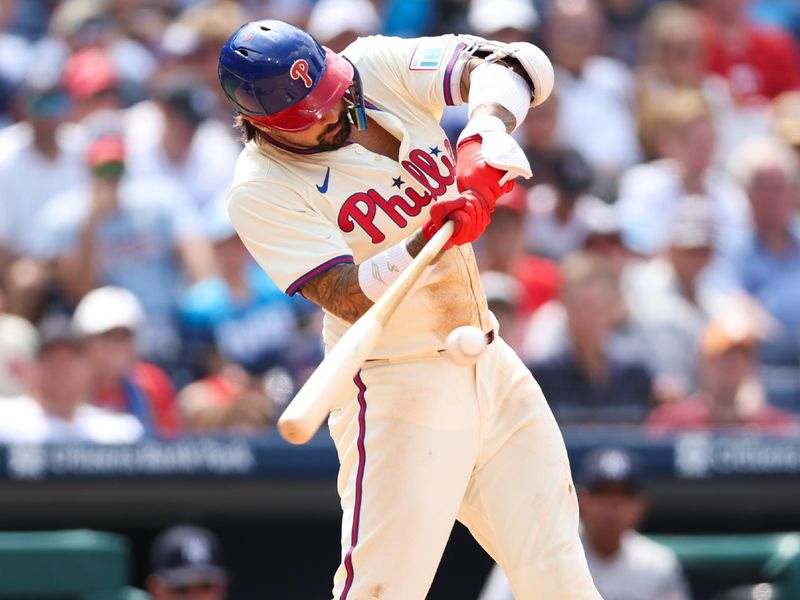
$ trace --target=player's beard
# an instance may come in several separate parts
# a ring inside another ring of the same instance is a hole
[[[352,128],[346,109],[340,113],[338,121],[328,126],[317,137],[318,144],[311,149],[318,151],[329,151],[341,148],[349,138]]]

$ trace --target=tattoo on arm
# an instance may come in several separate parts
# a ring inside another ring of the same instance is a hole
[[[358,266],[353,264],[337,265],[315,277],[302,286],[302,295],[341,319],[353,323],[365,313],[374,303],[365,296],[359,284],[358,277]]]
[[[507,133],[512,133],[516,126],[516,119],[510,111],[498,103],[486,103],[478,106],[473,112],[471,118],[483,114],[496,117],[502,121],[506,128]]]
[[[415,233],[407,238],[406,243],[406,248],[409,253],[412,257],[416,257],[421,251],[423,249],[427,242],[426,238],[422,234],[421,230]]]
[[[423,235],[421,229],[407,239],[406,243],[406,247],[409,253],[412,257],[416,257],[421,251],[427,243],[427,239]],[[432,265],[437,263],[444,252],[440,251],[433,259],[430,263]]]
[[[482,63],[482,59],[472,57],[468,60],[463,69],[460,81],[460,93],[462,101],[466,103],[468,98],[470,86],[470,78],[472,70]]]
[[[360,286],[358,276],[359,265],[349,264],[340,264],[324,272],[303,285],[301,289],[303,296],[340,318],[352,323],[359,318],[373,305],[373,301],[366,297]],[[406,239],[406,247],[411,257],[416,257],[427,242],[420,230]],[[441,255],[441,253],[431,262],[435,263]]]

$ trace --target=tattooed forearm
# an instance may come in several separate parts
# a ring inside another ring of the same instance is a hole
[[[468,60],[464,67],[460,81],[460,93],[462,100],[466,103],[468,99],[470,86],[470,75],[472,71],[475,68],[483,62],[483,60],[478,58],[473,57]]]
[[[510,111],[498,103],[488,103],[479,105],[473,112],[471,118],[481,114],[485,114],[490,116],[494,116],[500,119],[505,126],[508,133],[511,133],[514,129],[516,125],[516,119]]]
[[[365,296],[359,284],[358,277],[358,266],[353,264],[342,264],[333,267],[303,285],[302,290],[303,295],[337,317],[352,323],[362,316],[374,303]]]
[[[304,284],[301,291],[303,295],[337,317],[352,323],[362,316],[374,303],[364,294],[359,282],[359,266],[352,264],[341,264],[328,270]],[[406,247],[411,257],[416,257],[427,242],[420,230],[406,239]]]
[[[426,238],[425,238],[420,230],[415,233],[407,238],[406,243],[406,248],[409,253],[412,257],[416,257],[421,251],[427,242]]]

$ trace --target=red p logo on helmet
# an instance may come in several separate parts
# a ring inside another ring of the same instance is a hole
[[[290,69],[290,75],[293,80],[302,79],[307,88],[312,88],[313,82],[308,73],[309,69],[308,62],[304,59],[297,59],[292,65]]]

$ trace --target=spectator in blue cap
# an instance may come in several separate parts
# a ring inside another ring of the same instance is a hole
[[[156,538],[151,549],[150,558],[151,571],[147,581],[147,588],[154,600],[226,600],[228,593],[228,572],[223,565],[219,541],[212,532],[204,528],[188,525],[178,525],[164,531]]]
[[[42,320],[39,326],[36,357],[31,370],[27,393],[0,401],[0,443],[23,443],[27,444],[88,442],[103,444],[125,444],[137,442],[143,436],[143,428],[137,419],[130,415],[117,413],[87,403],[88,381],[88,368],[84,346],[72,328],[68,318],[58,315],[51,315]]]
[[[205,233],[212,244],[219,270],[219,276],[207,278],[189,287],[179,300],[179,311],[184,338],[188,340],[193,351],[200,354],[196,359],[210,368],[214,361],[212,356],[202,356],[205,352],[218,353],[223,362],[240,365],[256,376],[262,374],[272,367],[283,363],[296,335],[300,302],[285,296],[250,257],[233,227],[227,214],[226,202],[221,197],[203,212]]]
[[[57,70],[42,65],[30,73],[14,99],[18,112],[25,120],[3,129],[0,135],[0,229],[0,271],[4,272],[3,284],[6,296],[6,311],[33,321],[40,317],[50,281],[50,271],[43,262],[34,259],[31,255],[36,245],[31,231],[36,225],[36,214],[54,194],[80,183],[85,177],[86,171],[73,136],[69,136],[65,126],[71,107],[69,98],[59,82]]]
[[[624,598],[632,600],[682,600],[689,597],[680,566],[674,554],[667,548],[643,536],[635,530],[642,522],[648,510],[642,467],[638,458],[621,449],[606,448],[593,451],[582,462],[576,480],[579,490],[579,502],[583,527],[582,538],[589,568],[598,590],[604,598]]]
[[[671,550],[639,534],[635,529],[642,521],[647,511],[643,474],[639,459],[622,449],[605,448],[591,451],[582,462],[575,478],[578,489],[579,503],[583,528],[581,535],[588,566],[597,589],[603,598],[626,600],[686,600],[690,597],[680,564]],[[500,567],[495,567],[487,581],[479,600],[515,600]]]

